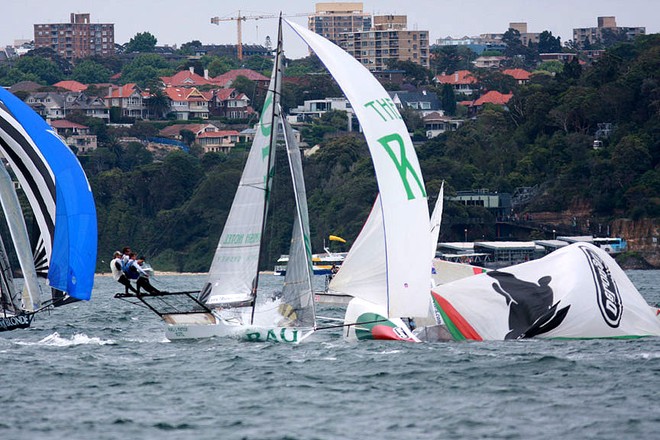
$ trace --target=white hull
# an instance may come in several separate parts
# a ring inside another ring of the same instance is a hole
[[[268,342],[299,343],[310,336],[315,330],[308,328],[273,327],[254,325],[245,325],[238,322],[234,322],[216,318],[216,323],[206,323],[167,324],[165,333],[166,339],[172,340],[198,339],[216,337],[226,337],[233,338],[250,342]]]

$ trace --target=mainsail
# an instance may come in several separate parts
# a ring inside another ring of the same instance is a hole
[[[25,286],[24,293],[24,305],[21,307],[28,311],[33,311],[38,310],[41,305],[41,293],[29,240],[27,229],[16,191],[12,180],[4,165],[0,165],[0,203],[7,222],[10,234],[23,276]],[[9,289],[14,291],[13,280],[7,279]],[[3,266],[3,273],[6,269]],[[3,254],[5,254],[3,244]]]
[[[90,185],[75,155],[44,120],[24,103],[6,90],[0,88],[0,150],[9,163],[27,197],[38,226],[40,235],[34,250],[35,266],[39,274],[46,275],[50,286],[76,299],[90,300],[93,285],[97,246],[97,231],[96,212]]]
[[[432,293],[435,306],[455,340],[498,340],[536,337],[541,338],[624,338],[648,336],[660,336],[660,320],[619,266],[604,250],[587,243],[576,243],[555,251],[543,258],[503,269],[485,273],[435,287]]]
[[[381,237],[384,249],[386,282],[384,295],[388,298],[385,304],[388,317],[419,316],[428,314],[428,297],[431,262],[428,256],[429,240],[429,215],[426,193],[417,157],[406,127],[394,103],[384,89],[368,70],[346,52],[324,38],[296,24],[286,21],[312,49],[325,65],[346,95],[359,120],[368,144],[376,173],[381,201],[383,233]]]
[[[281,300],[280,311],[284,319],[281,323],[282,326],[289,326],[314,328],[316,324],[312,286],[312,277],[313,273],[308,211],[300,151],[297,143],[293,135],[293,131],[286,119],[282,118],[284,136],[296,203],[296,212],[294,220],[289,256]]]
[[[281,46],[281,38],[279,38],[276,59],[260,120],[256,127],[256,133],[231,208],[215,253],[206,283],[199,298],[209,306],[232,304],[250,306],[254,304],[258,279],[258,267],[273,172],[274,160],[277,139],[282,65]]]

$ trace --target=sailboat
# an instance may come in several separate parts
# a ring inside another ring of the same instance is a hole
[[[26,196],[38,228],[38,236],[32,241],[37,244],[31,248],[21,210],[9,175],[0,175],[0,186],[4,186],[2,202],[11,235],[26,283],[20,312],[35,312],[50,305],[60,305],[71,300],[90,300],[93,286],[97,244],[96,212],[91,189],[83,170],[74,154],[45,121],[28,106],[5,89],[0,89],[0,151],[7,161]],[[35,275],[45,277],[53,293],[51,300],[43,302]]]
[[[250,341],[300,342],[311,334],[316,326],[312,290],[312,271],[308,216],[300,152],[291,129],[281,116],[279,104],[283,53],[280,24],[275,62],[261,117],[256,129],[256,134],[227,219],[216,250],[207,280],[198,298],[190,292],[176,292],[136,297],[162,317],[166,324],[166,337],[171,340],[220,336],[238,337]],[[273,175],[274,158],[280,129],[284,135],[296,202],[296,208],[288,267],[281,296],[277,298],[259,298],[259,263]],[[182,297],[188,304],[172,308],[172,299],[176,296]],[[117,298],[131,298],[131,294],[116,294]]]
[[[660,309],[647,303],[621,268],[607,252],[589,243],[574,243],[553,252],[542,258],[502,269],[492,271],[435,287],[432,292],[434,304],[454,340],[503,340],[529,338],[561,339],[610,338],[635,338],[647,336],[660,336]]]
[[[417,340],[401,317],[425,316],[429,313],[431,260],[428,252],[430,239],[427,196],[415,151],[401,115],[385,90],[367,69],[347,53],[326,39],[296,24],[287,21],[288,25],[307,43],[325,65],[348,99],[360,122],[372,157],[379,189],[379,194],[368,219],[329,287],[329,293],[341,293],[353,297],[348,304],[344,321],[346,338],[375,338],[406,340]]]

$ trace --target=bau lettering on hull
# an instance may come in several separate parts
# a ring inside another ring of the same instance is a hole
[[[245,333],[245,339],[250,342],[274,342],[297,343],[299,339],[299,330],[292,328],[275,328],[273,329],[266,329],[252,330]]]

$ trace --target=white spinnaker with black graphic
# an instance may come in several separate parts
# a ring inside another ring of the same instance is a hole
[[[0,164],[0,204],[6,219],[13,244],[23,276],[24,282],[24,308],[29,311],[37,310],[41,304],[41,294],[26,226],[18,197],[14,188],[13,182],[4,165]]]
[[[287,21],[293,30],[309,45],[326,67],[345,94],[361,124],[372,158],[378,184],[381,202],[383,231],[382,240],[384,244],[386,284],[385,299],[377,304],[386,306],[388,317],[415,316],[425,316],[428,312],[429,279],[431,271],[431,261],[428,250],[430,241],[429,216],[426,191],[415,150],[404,122],[394,103],[382,86],[364,66],[349,54],[328,40],[301,26]]]
[[[555,251],[540,259],[437,286],[433,290],[434,303],[455,339],[498,340],[526,337],[551,338],[624,338],[648,336],[660,336],[660,322],[654,309],[647,303],[621,268],[604,250],[587,243],[576,243]]]

